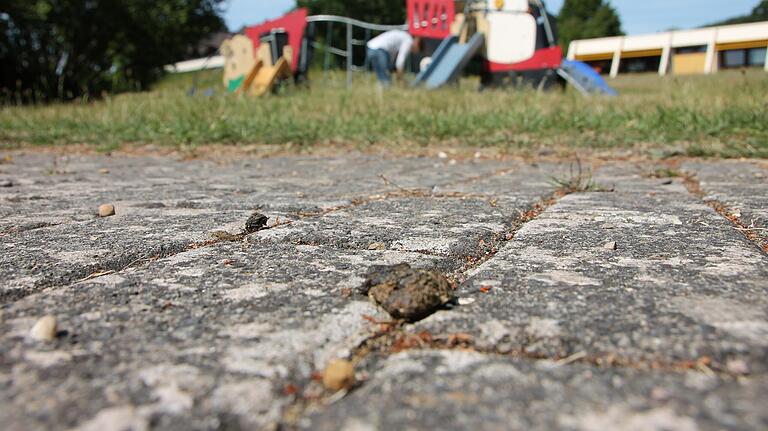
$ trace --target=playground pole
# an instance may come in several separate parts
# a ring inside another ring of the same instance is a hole
[[[348,22],[347,25],[346,39],[347,63],[347,88],[351,90],[352,84],[353,55],[352,33],[353,29],[351,22]]]

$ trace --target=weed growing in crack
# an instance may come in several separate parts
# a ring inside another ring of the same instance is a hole
[[[684,177],[683,173],[675,169],[667,167],[660,167],[647,173],[647,178],[666,179]]]
[[[583,167],[580,159],[575,159],[577,160],[569,165],[569,175],[562,177],[551,177],[551,181],[563,194],[567,194],[583,192],[588,192],[611,191],[611,190],[600,185],[593,180],[591,169]]]

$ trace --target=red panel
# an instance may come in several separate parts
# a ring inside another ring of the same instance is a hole
[[[298,67],[300,51],[303,38],[307,23],[308,10],[301,8],[283,16],[283,17],[254,26],[245,29],[245,33],[254,43],[255,52],[257,51],[260,43],[260,35],[274,29],[283,28],[288,34],[288,45],[293,49],[293,58],[291,64],[292,71],[295,73]]]
[[[487,66],[488,70],[494,73],[498,72],[519,71],[542,69],[554,69],[560,67],[562,62],[563,54],[561,47],[557,46],[537,50],[533,57],[528,60],[519,63],[509,64],[501,64],[488,61]]]
[[[409,32],[415,36],[442,39],[450,36],[450,27],[455,18],[455,5],[454,0],[407,0],[407,5],[409,28]]]

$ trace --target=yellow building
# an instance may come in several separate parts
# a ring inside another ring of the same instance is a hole
[[[765,58],[768,53],[768,22],[713,27],[633,36],[624,36],[571,41],[568,53],[568,59],[585,61],[603,73],[609,73],[613,78],[621,73],[644,72],[658,72],[661,76],[670,73],[677,75],[713,73],[723,69],[758,67],[768,71],[768,63]]]

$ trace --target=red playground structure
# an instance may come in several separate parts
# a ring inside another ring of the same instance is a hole
[[[473,34],[481,34],[485,41],[460,54],[480,57],[483,65],[482,81],[484,86],[511,85],[525,84],[545,88],[556,84],[563,85],[557,73],[563,59],[563,53],[557,42],[555,23],[550,17],[542,0],[469,0],[465,1],[443,0],[407,0],[408,27],[411,34],[426,39],[425,47],[434,46],[429,40],[445,41],[452,36],[457,37],[456,43],[461,44],[468,42]],[[443,53],[437,60],[449,62],[459,60]]]

